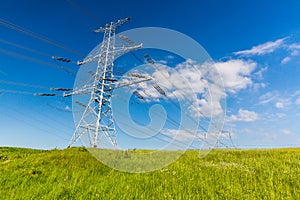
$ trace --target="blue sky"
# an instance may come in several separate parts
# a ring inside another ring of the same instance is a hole
[[[227,98],[227,114],[224,130],[231,131],[234,142],[241,147],[275,147],[300,145],[299,121],[300,117],[300,90],[299,85],[300,69],[300,2],[296,0],[292,1],[216,1],[157,1],[108,1],[104,2],[93,0],[89,1],[77,0],[68,1],[58,0],[48,0],[42,1],[34,0],[22,1],[2,0],[0,10],[1,15],[0,38],[0,105],[0,146],[19,146],[37,148],[62,148],[67,145],[74,130],[74,126],[71,112],[58,110],[72,105],[62,99],[48,99],[32,96],[33,92],[48,92],[47,87],[72,87],[75,76],[60,69],[50,57],[54,55],[62,56],[75,60],[80,60],[92,50],[102,40],[102,35],[97,35],[91,31],[107,22],[128,16],[132,17],[132,21],[123,26],[119,31],[141,27],[162,27],[176,30],[189,36],[202,45],[214,60],[223,77]],[[74,71],[79,68],[75,65],[64,63],[64,67]],[[9,84],[7,82],[14,82],[29,84],[24,86]],[[20,28],[29,30],[34,34],[24,34]],[[8,92],[8,90],[18,91],[19,93]],[[12,26],[9,22],[20,27]]]

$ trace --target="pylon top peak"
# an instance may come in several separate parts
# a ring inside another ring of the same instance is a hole
[[[103,27],[97,28],[99,29],[97,29],[93,31],[97,33],[101,32],[104,32],[108,30],[115,30],[125,23],[131,20],[131,18],[129,17],[126,18],[117,20],[118,21],[113,22],[113,21],[108,24],[107,24]]]

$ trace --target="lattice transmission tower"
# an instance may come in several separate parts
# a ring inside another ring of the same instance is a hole
[[[115,34],[118,27],[130,20],[130,18],[126,18],[105,25],[105,26],[93,31],[98,33],[103,32],[104,33],[103,40],[101,44],[99,52],[93,56],[89,56],[82,61],[78,62],[78,65],[82,65],[83,68],[86,63],[97,62],[97,68],[93,75],[93,79],[92,84],[85,85],[80,88],[76,88],[70,92],[66,92],[63,96],[69,96],[81,94],[89,95],[90,97],[88,103],[84,105],[84,110],[82,115],[76,126],[75,131],[68,146],[68,148],[74,144],[83,134],[87,134],[92,147],[96,147],[99,141],[103,136],[109,139],[113,146],[117,149],[117,140],[115,123],[114,121],[111,101],[113,90],[117,87],[116,84],[117,80],[114,75],[113,68],[115,58],[126,53],[136,49],[141,48],[142,44],[138,45],[124,46],[125,45],[119,47],[115,46]],[[119,83],[118,87],[120,87]]]

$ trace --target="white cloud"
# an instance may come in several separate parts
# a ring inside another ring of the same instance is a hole
[[[165,60],[158,60],[160,61],[156,61],[159,63],[165,65],[167,65],[167,61]]]
[[[176,98],[181,100],[186,98],[190,98],[194,97],[198,94],[203,94],[206,92],[208,85],[207,81],[204,76],[200,71],[201,66],[197,65],[192,60],[186,60],[188,61],[178,64],[176,68],[171,68],[161,64],[161,65],[158,64],[155,71],[150,75],[159,85],[161,87],[166,91],[168,98],[176,99]],[[155,89],[152,89],[153,93],[155,93]]]
[[[65,110],[67,111],[71,111],[71,108],[67,105],[66,107],[65,105]]]
[[[259,97],[259,101],[258,105],[265,104],[273,105],[276,108],[281,109],[285,108],[286,109],[290,109],[292,105],[300,105],[300,90],[296,90],[298,91],[290,92],[285,92],[271,91],[264,94]]]
[[[169,60],[175,59],[174,58],[174,56],[170,55],[169,55],[165,57]]]
[[[281,64],[285,64],[291,61],[293,58],[294,57],[299,55],[300,45],[300,43],[294,43],[290,44],[286,44],[285,46],[285,49],[287,49],[289,53],[289,56],[286,56],[286,57],[282,59]]]
[[[254,74],[258,79],[262,80],[263,79],[263,75],[266,71],[267,73],[268,67],[266,67],[268,66],[264,67],[260,69],[256,72]]]
[[[224,85],[225,91],[231,93],[235,93],[254,84],[251,77],[258,63],[251,61],[246,61],[241,59],[224,61],[217,62],[213,64],[209,63],[200,65],[188,58],[185,62],[179,64],[174,68],[167,67],[162,64],[157,64],[156,70],[155,70],[148,74],[161,85],[164,89],[168,90],[168,97],[172,98],[189,97],[199,93],[204,94],[208,92],[208,89],[214,88],[214,93],[221,95],[225,95],[222,90]],[[257,76],[262,77],[262,73],[266,71],[268,67],[266,67],[257,72]],[[142,83],[141,88],[148,84]],[[151,91],[155,94],[155,89]],[[174,90],[174,86],[176,86],[176,90]]]
[[[220,76],[212,63],[205,63],[201,65],[190,59],[187,59],[186,61],[179,64],[173,69],[162,64],[157,63],[155,68],[151,66],[135,69],[138,74],[145,74],[145,71],[161,88],[166,94],[168,99],[176,99],[183,104],[194,117],[217,115],[224,113],[221,105],[220,100],[225,97],[225,93]],[[149,81],[138,84],[141,93],[145,94],[147,96],[151,96],[151,100],[155,99],[159,100],[162,96],[153,86],[153,81]]]
[[[272,92],[268,92],[264,94],[259,97],[259,104],[266,104],[273,101],[277,99],[279,94],[277,91],[270,91]]]
[[[300,90],[295,91],[292,95],[290,96],[295,97],[299,96],[300,98]]]
[[[184,130],[170,129],[164,129],[163,131],[162,129],[162,134],[163,134],[167,135],[171,137],[175,140],[180,141],[188,141],[193,139],[198,138],[204,139],[204,136],[199,134],[198,136],[198,134],[196,135],[195,131]]]
[[[275,105],[275,107],[281,109],[279,108],[284,108],[284,104],[281,102],[277,102]]]
[[[229,121],[236,121],[251,122],[256,121],[258,118],[258,114],[256,112],[242,109],[239,109],[238,114],[236,115],[232,115],[229,117]]]
[[[253,86],[253,91],[257,92],[260,88],[265,88],[266,86],[266,84],[264,83],[254,83]]]
[[[160,133],[168,136],[174,140],[180,142],[181,146],[185,144],[187,148],[191,143],[192,141],[197,140],[203,141],[204,146],[201,147],[204,148],[212,148],[216,142],[221,136],[223,140],[225,137],[227,140],[231,136],[233,136],[232,133],[224,132],[219,132],[221,131],[215,132],[202,132],[200,133],[196,131],[189,130],[185,130],[179,129],[180,130],[174,129],[162,129]],[[232,135],[229,136],[229,133],[230,134]]]
[[[285,64],[289,62],[290,60],[291,62],[291,57],[288,56],[286,57],[285,58],[281,60],[281,64]]]
[[[295,56],[299,55],[299,51],[298,50],[294,50],[291,52],[291,56]]]
[[[282,113],[276,113],[276,115],[278,118],[282,118],[286,117],[286,114]]]
[[[261,44],[257,46],[253,46],[252,48],[248,50],[244,50],[233,53],[236,55],[247,56],[258,55],[262,55],[274,52],[275,50],[279,48],[283,45],[286,38],[282,38],[275,41],[271,41]]]
[[[300,96],[296,101],[296,105],[300,105]]]
[[[291,105],[292,103],[292,95],[288,95],[283,98],[278,98],[278,100],[275,104],[275,107],[280,109],[285,108]]]
[[[289,45],[288,44],[288,49],[291,50],[300,50],[300,43],[293,43]]]
[[[292,133],[290,130],[286,129],[282,129],[280,132],[286,135],[291,135]]]
[[[217,69],[220,73],[222,75],[224,86],[226,91],[231,93],[235,93],[242,89],[244,89],[253,84],[252,80],[250,76],[252,72],[253,72],[257,65],[258,64],[252,61],[236,60],[227,60],[229,61],[220,62],[216,62],[215,65]]]

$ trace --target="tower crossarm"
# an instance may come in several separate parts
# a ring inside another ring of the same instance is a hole
[[[131,46],[127,46],[115,47],[114,51],[113,54],[114,52],[114,57],[116,58],[131,51],[142,48],[142,44],[138,44],[138,45]],[[102,55],[97,54],[93,57],[88,57],[86,58],[82,61],[78,61],[77,63],[78,65],[82,65],[94,62],[97,62],[101,56]]]
[[[109,24],[107,24],[103,27],[97,28],[99,29],[97,29],[93,31],[97,33],[101,32],[104,32],[110,29],[116,30],[118,28],[125,23],[129,21],[130,21],[130,17],[126,17],[128,18],[121,19],[116,21],[117,22],[112,22]]]
[[[119,81],[118,84],[117,83],[114,89],[117,89],[127,87],[133,85],[139,84],[140,83],[149,81],[153,80],[152,78],[148,77],[147,78],[141,79],[136,79],[128,81],[128,80],[123,81]]]
[[[114,52],[114,54],[116,58],[131,51],[136,50],[142,48],[142,43],[137,45],[131,46],[125,46],[119,47],[115,47]]]

